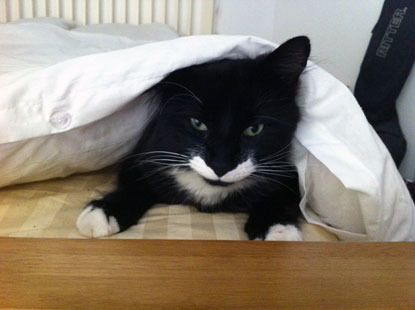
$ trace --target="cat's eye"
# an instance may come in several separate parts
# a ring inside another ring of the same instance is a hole
[[[191,118],[190,121],[193,128],[200,131],[205,131],[207,130],[207,126],[204,123],[197,119],[193,118]]]
[[[260,134],[263,129],[264,125],[262,124],[256,124],[251,126],[246,129],[245,128],[244,134],[248,136],[254,136]]]

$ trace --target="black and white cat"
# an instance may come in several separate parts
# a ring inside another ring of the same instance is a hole
[[[305,67],[311,49],[308,37],[296,37],[286,42],[271,53],[254,59],[222,60],[180,69],[171,74],[147,92],[152,96],[151,104],[158,105],[157,114],[147,127],[134,150],[121,164],[116,190],[88,204],[78,218],[77,226],[81,234],[88,237],[103,237],[123,231],[136,224],[146,211],[156,203],[192,205],[202,212],[246,212],[250,215],[244,228],[250,239],[285,240],[302,240],[301,232],[296,225],[300,214],[297,172],[290,160],[290,146],[301,113],[295,101],[299,77]]]

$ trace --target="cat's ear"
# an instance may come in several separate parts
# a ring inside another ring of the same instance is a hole
[[[300,75],[303,71],[307,63],[308,58],[310,54],[310,40],[305,36],[300,36],[291,39],[282,44],[271,53],[266,56],[262,64],[263,76],[267,78],[278,79],[278,80],[287,84],[296,84]]]

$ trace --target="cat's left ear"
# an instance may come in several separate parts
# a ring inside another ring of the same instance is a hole
[[[266,77],[276,78],[280,81],[286,84],[296,84],[300,75],[303,71],[307,63],[308,58],[310,54],[310,40],[305,36],[300,36],[291,39],[282,44],[274,51],[265,57],[263,64],[263,69]]]

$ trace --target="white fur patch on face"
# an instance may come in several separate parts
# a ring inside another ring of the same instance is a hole
[[[116,233],[120,231],[120,229],[116,219],[111,215],[108,222],[107,217],[104,212],[101,208],[95,208],[89,204],[82,212],[79,216],[77,220],[76,225],[80,233],[84,236],[90,238],[96,238],[108,236]]]
[[[301,232],[296,226],[292,225],[287,225],[278,224],[271,226],[265,238],[266,241],[303,241],[302,233]]]
[[[243,181],[233,184],[226,186],[221,186],[211,185],[206,182],[197,172],[193,171],[185,171],[177,169],[173,169],[170,173],[176,180],[181,189],[185,191],[190,195],[198,202],[205,205],[213,205],[219,203],[224,200],[227,196],[249,185],[250,181],[249,180]]]
[[[237,167],[223,175],[219,180],[224,182],[231,183],[240,181],[247,177],[254,172],[255,172],[255,168],[253,163],[251,159],[249,157],[247,160],[239,164]]]
[[[240,181],[244,179],[254,172],[255,172],[255,167],[251,159],[249,158],[245,161],[239,164],[238,166],[221,177],[218,177],[216,174],[206,163],[200,156],[194,156],[189,162],[189,166],[200,175],[205,178],[209,180],[216,181],[220,181],[228,183],[232,183]]]
[[[189,162],[189,166],[195,171],[203,177],[207,179],[215,181],[219,179],[217,175],[215,173],[206,163],[200,156],[194,156]]]

